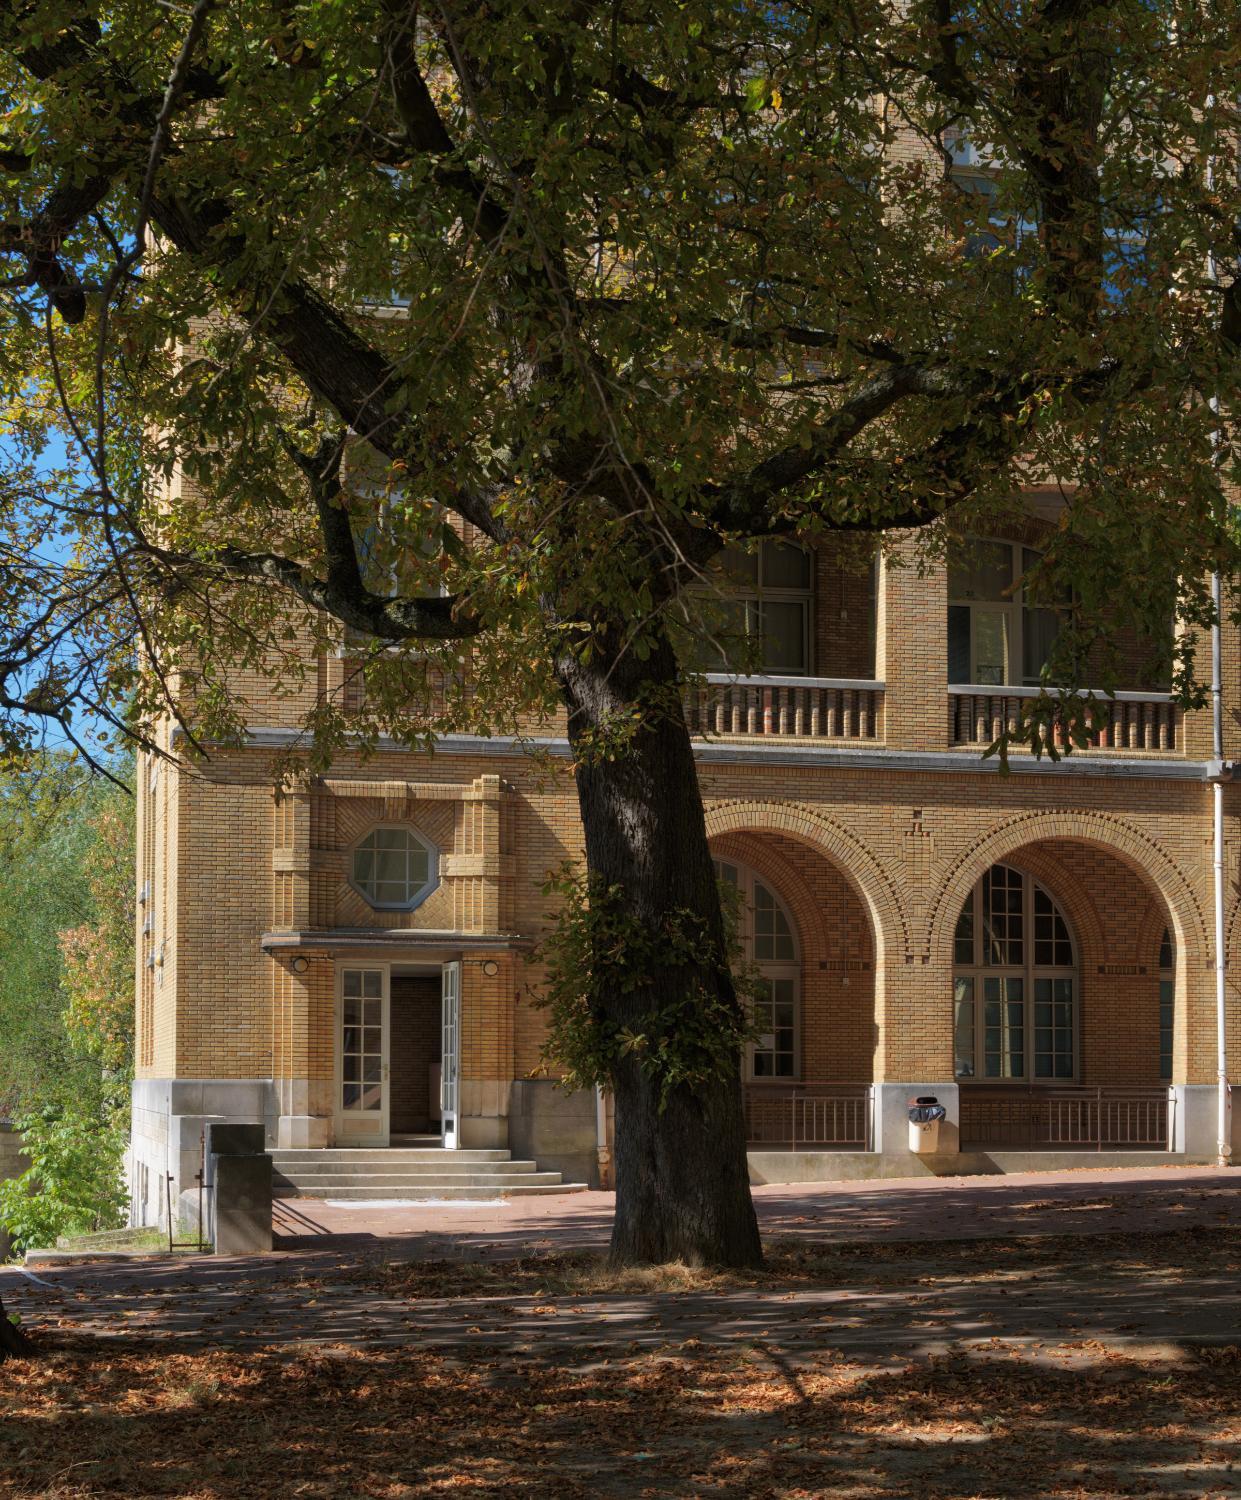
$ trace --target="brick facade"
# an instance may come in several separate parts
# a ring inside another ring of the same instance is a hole
[[[815,571],[815,672],[882,684],[872,738],[850,733],[794,734],[759,686],[741,733],[699,739],[700,775],[713,849],[757,872],[790,912],[802,953],[798,1051],[803,1082],[886,1086],[929,1080],[953,1089],[953,931],[969,891],[994,862],[1010,862],[1045,887],[1063,911],[1077,948],[1078,1086],[1159,1086],[1159,945],[1166,926],[1176,949],[1173,1085],[1208,1088],[1215,1076],[1209,716],[1187,714],[1172,752],[1100,747],[1050,765],[1015,758],[1013,774],[1001,777],[974,746],[953,744],[947,707],[945,569],[916,565],[911,544],[898,538],[877,569],[821,547]],[[301,688],[284,697],[258,681],[248,684],[253,743],[190,770],[143,762],[139,814],[138,1073],[148,1092],[164,1080],[250,1081],[263,1085],[274,1139],[328,1145],[335,1137],[337,971],[342,960],[417,967],[462,962],[460,1078],[463,1144],[505,1145],[511,1085],[538,1070],[544,1024],[531,948],[546,924],[543,878],[582,849],[568,756],[534,764],[505,740],[448,739],[433,756],[381,746],[366,762],[346,752],[326,778],[274,787],[269,748],[296,729],[308,699]],[[350,879],[352,850],[373,828],[411,826],[438,851],[438,887],[412,913],[373,910]],[[1240,938],[1241,791],[1225,786],[1228,921],[1232,943]],[[1241,659],[1232,630],[1226,644],[1226,757],[1241,757]],[[394,1099],[393,1130],[424,1128],[410,1099]],[[403,1051],[437,1046],[394,1018]],[[1231,1040],[1241,1046],[1241,1004],[1229,988]],[[321,690],[341,665],[333,658],[311,677]]]

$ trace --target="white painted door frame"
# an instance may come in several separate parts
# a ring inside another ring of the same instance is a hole
[[[334,1120],[336,1144],[346,1146],[387,1147],[390,1137],[390,964],[383,962],[337,963],[335,1010]]]
[[[443,1147],[455,1150],[459,1145],[459,1090],[461,961],[444,962],[441,969],[441,1132]]]

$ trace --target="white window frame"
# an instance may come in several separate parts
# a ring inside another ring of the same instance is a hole
[[[967,683],[949,678],[952,685],[994,686],[1039,686],[1039,678],[1027,678],[1024,669],[1026,616],[1029,611],[1052,608],[1046,604],[1028,602],[1023,581],[1027,574],[1024,553],[1040,554],[1038,548],[1011,539],[969,536],[963,544],[968,548],[1005,547],[1009,554],[1010,597],[1004,601],[963,597],[952,592],[952,564],[948,569],[949,588],[947,609],[967,608],[969,612],[969,677]],[[978,621],[984,614],[1001,617],[1007,632],[1007,649],[1003,683],[983,683],[979,681],[978,652]]]
[[[754,550],[728,549],[734,555],[755,559],[755,581],[752,585],[727,573],[727,552],[721,559],[723,574],[718,589],[729,605],[742,608],[746,640],[753,643],[751,650],[757,660],[753,666],[747,664],[745,675],[775,675],[793,677],[811,677],[814,670],[814,642],[816,555],[813,549],[793,539],[780,537],[765,539]],[[763,660],[765,629],[763,614],[764,604],[792,604],[800,607],[802,619],[802,666],[798,668],[781,667],[778,672],[768,673]],[[798,550],[806,559],[808,583],[803,589],[767,585],[764,579],[764,552],[769,545],[778,545]],[[716,670],[733,671],[732,664],[725,661]]]
[[[954,1077],[964,1085],[1009,1086],[1064,1086],[1079,1083],[1081,1060],[1081,1012],[1080,949],[1067,916],[1052,894],[1028,873],[1006,862],[998,862],[982,875],[971,889],[966,905],[973,908],[973,963],[959,963],[956,950],[957,930],[954,926],[953,981],[952,989]],[[1022,980],[1023,1032],[1023,1074],[1019,1077],[989,1076],[985,1073],[985,1017],[984,984],[987,978],[1005,981],[1016,977]],[[1070,1076],[1040,1076],[1035,1074],[1035,986],[1037,979],[1060,980],[1068,978],[1072,986],[1072,1068]],[[986,963],[983,883],[990,870],[1001,866],[1015,872],[1022,879],[1022,964],[1002,965]],[[1037,890],[1047,899],[1064,924],[1072,954],[1072,965],[1048,965],[1035,963],[1035,894]],[[964,979],[972,983],[973,1072],[957,1072],[956,1017],[958,982]]]
[[[1169,928],[1165,928],[1161,939],[1158,976],[1159,1016],[1159,1044],[1158,1053],[1160,1082],[1171,1083],[1175,1064],[1174,1052],[1176,1015],[1175,978],[1176,954],[1175,945]],[[1165,1054],[1168,1060],[1166,1070],[1164,1066]]]
[[[786,905],[772,883],[738,860],[717,856],[714,860],[717,877],[734,885],[740,894],[742,905],[741,943],[744,961],[767,982],[792,981],[793,1012],[793,1069],[791,1074],[755,1074],[755,1052],[770,1050],[775,1057],[774,1036],[772,1049],[763,1049],[754,1041],[747,1043],[743,1065],[744,1081],[761,1085],[778,1085],[798,1082],[802,1075],[802,975],[801,952],[798,929]],[[760,886],[770,894],[776,909],[783,917],[791,938],[793,956],[790,960],[759,959],[755,957],[755,886]]]
[[[439,886],[439,852],[435,845],[412,825],[385,823],[369,828],[348,850],[348,880],[351,888],[375,911],[412,911],[422,904]],[[400,902],[380,902],[368,893],[356,875],[356,860],[367,840],[382,832],[400,832],[424,849],[428,857],[428,877],[407,901]]]

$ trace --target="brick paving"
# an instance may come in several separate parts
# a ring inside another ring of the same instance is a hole
[[[816,1241],[954,1239],[1015,1235],[1082,1234],[1180,1229],[1196,1224],[1241,1224],[1241,1171],[1183,1167],[1099,1170],[1080,1170],[950,1178],[927,1177],[813,1185],[754,1187],[753,1194],[762,1229],[767,1237],[810,1238]],[[496,1259],[561,1250],[607,1246],[614,1198],[610,1193],[587,1192],[475,1203],[348,1204],[305,1199],[282,1200],[276,1204],[277,1247],[287,1252],[371,1249],[389,1258],[488,1257]]]

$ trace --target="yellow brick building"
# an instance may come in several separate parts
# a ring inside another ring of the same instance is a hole
[[[1238,637],[1224,633],[1225,761],[1213,761],[1210,712],[1186,714],[1139,676],[1098,714],[1091,748],[1057,761],[1014,755],[1008,777],[981,754],[1031,688],[1048,623],[1020,594],[1035,521],[989,541],[958,569],[914,567],[905,542],[870,572],[849,566],[828,547],[772,543],[734,587],[749,604],[768,676],[713,675],[688,703],[711,839],[723,874],[744,892],[748,951],[767,983],[761,1034],[744,1059],[754,1180],[991,1171],[1064,1161],[1206,1161],[1216,1153],[1216,1038],[1211,785],[1241,753]],[[348,664],[328,657],[298,697],[253,693],[248,743],[196,766],[144,763],[139,807],[138,1076],[134,1089],[133,1186],[136,1218],[156,1218],[169,1172],[177,1192],[191,1187],[207,1120],[263,1121],[273,1147],[300,1151],[424,1138],[450,1149],[505,1148],[580,1181],[599,1181],[602,1110],[538,1074],[543,1022],[532,950],[546,922],[545,874],[580,852],[581,836],[565,741],[554,723],[535,737],[547,754],[532,761],[511,741],[448,735],[427,755],[382,745],[369,760],[343,755],[328,777],[275,787],[271,752],[289,747],[316,692],[338,690]],[[1226,933],[1236,941],[1241,792],[1225,783]],[[905,1108],[920,1095],[935,1095],[948,1114],[934,1155],[910,1155]],[[1237,992],[1229,987],[1231,1046],[1241,1046]]]

